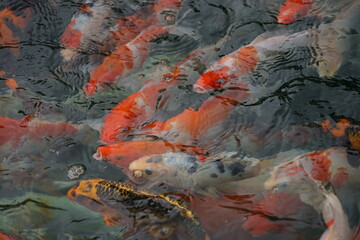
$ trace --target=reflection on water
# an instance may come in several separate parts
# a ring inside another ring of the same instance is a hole
[[[0,239],[290,239],[359,239],[359,208],[360,192],[358,178],[360,141],[359,88],[359,0],[294,1],[170,0],[133,1],[103,0],[49,0],[31,1],[5,0],[0,5]]]

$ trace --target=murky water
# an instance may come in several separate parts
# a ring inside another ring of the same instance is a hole
[[[0,7],[0,239],[321,239],[358,239],[360,191],[359,187],[360,112],[359,17],[357,13],[360,2],[355,0],[293,1],[201,0],[169,1],[97,0],[92,1],[70,0],[2,0]],[[282,15],[291,11],[295,11],[291,18]]]

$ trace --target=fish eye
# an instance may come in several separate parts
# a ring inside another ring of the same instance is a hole
[[[145,173],[148,175],[150,175],[154,172],[150,169],[145,169]]]
[[[128,127],[124,126],[125,127],[121,127],[123,128],[119,131],[120,133],[128,131],[130,129]]]
[[[166,77],[163,77],[163,81],[166,82],[171,82],[173,80],[172,77],[168,76],[164,76]]]
[[[174,23],[175,21],[175,15],[171,14],[166,14],[164,18],[167,23]]]
[[[225,79],[223,78],[219,78],[217,81],[218,84],[221,84],[225,82]]]

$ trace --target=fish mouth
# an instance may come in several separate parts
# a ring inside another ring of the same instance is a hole
[[[93,153],[93,158],[99,161],[103,159],[101,154],[98,150],[94,155]]]
[[[198,93],[205,93],[209,91],[210,90],[209,86],[207,89],[206,87],[195,84],[193,87],[193,90]]]

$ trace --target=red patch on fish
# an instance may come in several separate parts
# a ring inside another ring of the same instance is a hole
[[[63,46],[70,49],[76,49],[80,47],[82,35],[81,31],[73,28],[76,24],[76,20],[74,18],[69,24],[65,30],[60,40]]]
[[[98,147],[97,152],[94,156],[98,160],[106,160],[113,164],[122,168],[127,168],[132,161],[146,155],[160,154],[170,152],[185,152],[191,154],[202,154],[205,152],[203,150],[195,146],[189,146],[181,144],[163,142],[159,141],[132,141],[130,142],[120,142],[111,144],[106,146],[102,146]]]
[[[279,23],[286,24],[292,23],[306,17],[312,8],[312,6],[313,0],[286,0],[286,2],[280,7],[278,16],[277,17]]]
[[[328,158],[327,154],[324,153],[324,151],[320,151],[313,153],[309,153],[308,156],[311,160],[312,162],[311,177],[316,180],[321,181],[326,181],[330,180],[331,176],[331,172],[329,172],[329,169],[332,163],[330,159]]]
[[[297,214],[303,204],[297,194],[292,194],[280,192],[278,193],[268,193],[263,200],[258,203],[252,210],[255,215],[250,215],[242,226],[245,229],[249,231],[252,235],[256,236],[260,236],[265,234],[271,231],[278,232],[289,225],[290,225],[290,222],[285,220],[283,221],[272,221],[271,217],[281,218],[285,218]]]
[[[225,86],[232,84],[235,88],[239,84],[241,84],[241,79],[239,79],[241,74],[249,73],[253,71],[257,65],[258,60],[257,51],[255,47],[251,46],[245,46],[231,54],[226,56],[219,60],[217,64],[222,67],[216,70],[212,70],[208,71],[201,75],[201,76],[194,85],[194,91],[201,93],[222,88]],[[231,67],[225,65],[229,61],[233,61]]]

